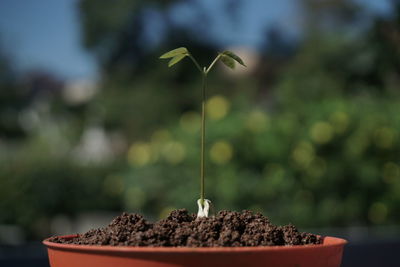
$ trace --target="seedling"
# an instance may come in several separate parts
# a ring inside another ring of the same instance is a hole
[[[205,199],[205,104],[206,100],[207,80],[207,76],[210,71],[220,59],[228,68],[235,69],[235,61],[243,66],[246,66],[241,58],[232,52],[228,51],[220,52],[208,67],[201,67],[197,61],[185,47],[181,47],[170,51],[160,56],[160,59],[170,59],[168,66],[171,67],[186,57],[189,57],[200,72],[202,76],[202,86],[201,119],[201,145],[200,168],[200,198],[197,202],[199,210],[197,217],[207,217],[210,203],[209,199]]]

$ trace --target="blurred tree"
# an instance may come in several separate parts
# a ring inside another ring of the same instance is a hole
[[[144,38],[146,34],[146,24],[149,23],[149,15],[148,11],[152,10],[160,15],[157,18],[163,26],[163,32],[159,32],[160,35],[167,36],[175,29],[169,11],[172,6],[183,0],[171,0],[167,1],[155,0],[146,1],[136,0],[120,0],[111,2],[106,0],[98,1],[84,0],[80,2],[81,19],[84,32],[84,44],[89,50],[93,51],[99,60],[104,75],[107,75],[118,72],[120,69],[124,69],[132,75],[143,70],[148,66],[142,64],[149,61],[148,54],[155,51],[149,51],[149,46]],[[164,40],[164,42],[171,42],[171,40]],[[173,43],[179,40],[172,40]]]
[[[298,43],[288,39],[280,29],[275,27],[273,27],[266,30],[265,38],[261,46],[260,51],[261,51],[260,56],[261,58],[256,70],[255,74],[258,84],[259,100],[267,101],[270,106],[275,99],[272,97],[273,93],[273,89],[277,81],[280,77],[282,73],[294,57],[297,50]]]
[[[197,100],[200,95],[200,91],[192,81],[199,80],[194,69],[176,65],[177,71],[170,73],[158,60],[159,55],[171,48],[182,46],[188,46],[194,54],[208,56],[199,56],[201,63],[217,50],[215,45],[210,43],[204,36],[201,29],[207,29],[210,20],[198,1],[135,1],[121,0],[112,2],[83,0],[80,6],[85,46],[99,58],[102,81],[102,90],[95,101],[92,116],[103,114],[101,119],[108,129],[118,129],[131,138],[146,135],[149,131],[169,121],[183,111],[190,109],[197,109]],[[183,2],[191,7],[196,14],[191,22],[184,26],[173,23],[171,8]],[[156,46],[150,46],[146,41],[145,37],[148,30],[146,26],[150,21],[149,11],[155,12],[164,30],[157,33],[162,36]],[[235,6],[231,3],[226,6],[233,10]]]
[[[376,88],[380,93],[389,93],[394,94],[399,93],[398,86],[400,83],[400,1],[393,1],[393,5],[392,14],[388,17],[380,17],[376,18],[370,30],[368,31],[361,50],[362,54],[358,57],[361,57],[360,61],[359,68],[354,70],[354,77],[348,77],[355,79],[359,82],[363,81],[365,83]]]
[[[354,1],[340,0],[326,0],[322,1],[318,0],[302,0],[301,2],[304,14],[305,26],[307,33],[315,34],[315,32],[331,32],[337,30],[342,30],[350,26],[359,21],[363,11],[363,7]]]
[[[392,15],[383,17],[376,16],[372,17],[362,8],[349,1],[336,0],[330,1],[323,1],[303,0],[306,11],[306,35],[300,43],[296,54],[277,86],[277,93],[282,101],[292,104],[299,101],[305,101],[319,100],[328,97],[336,97],[346,95],[372,95],[399,94],[398,90],[394,89],[399,80],[399,42],[398,38],[400,25],[399,20],[399,2],[394,1]]]
[[[25,132],[19,123],[19,112],[31,102],[28,94],[18,83],[16,74],[9,59],[0,49],[0,138],[20,138],[25,136]]]

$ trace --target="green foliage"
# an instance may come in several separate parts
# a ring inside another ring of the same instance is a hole
[[[161,55],[160,58],[161,59],[171,58],[180,55],[180,56],[184,55],[184,56],[189,54],[188,49],[184,47],[180,47],[180,48],[175,49],[165,53],[166,54]]]
[[[180,61],[188,55],[185,54],[182,54],[174,56],[169,62],[168,65],[170,67],[174,65]]]
[[[232,58],[225,55],[222,55],[221,57],[221,61],[227,66],[232,69],[236,68],[235,67],[235,62]]]
[[[225,51],[221,53],[222,58],[221,59],[224,64],[229,67],[233,69],[235,66],[235,61],[242,65],[242,66],[246,66],[241,58],[232,52],[230,51]]]
[[[170,67],[174,65],[180,61],[187,56],[189,56],[189,54],[188,50],[184,47],[180,47],[180,48],[175,49],[168,52],[159,57],[161,58],[159,59],[164,59],[173,58],[169,61],[168,66]]]

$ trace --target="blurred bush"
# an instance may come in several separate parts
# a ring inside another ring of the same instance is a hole
[[[69,155],[60,155],[56,151],[50,152],[45,150],[43,145],[36,140],[30,144],[26,144],[21,148],[11,153],[0,152],[0,208],[1,212],[0,223],[5,224],[15,224],[21,226],[28,238],[41,238],[49,235],[51,220],[54,216],[61,215],[73,217],[84,211],[107,209],[111,210],[120,208],[118,192],[107,184],[107,174],[115,171],[116,166],[83,165],[78,163]]]
[[[400,152],[399,134],[400,120],[397,115],[398,101],[372,98],[334,99],[308,103],[302,106],[283,106],[277,111],[268,111],[259,106],[231,104],[234,108],[225,113],[223,105],[212,105],[218,101],[231,102],[222,96],[213,96],[208,101],[207,172],[207,197],[213,201],[217,209],[245,209],[259,210],[270,216],[276,222],[286,223],[291,222],[304,226],[335,226],[353,224],[392,224],[399,220],[400,186],[400,167],[397,156]],[[198,190],[199,131],[198,126],[199,114],[193,110],[182,114],[179,122],[156,131],[147,139],[132,144],[126,157],[131,167],[126,176],[125,204],[127,209],[138,210],[155,214],[165,214],[165,209],[184,207],[190,208],[194,213]]]

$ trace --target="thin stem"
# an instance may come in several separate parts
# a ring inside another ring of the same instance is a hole
[[[193,56],[189,53],[189,55],[188,55],[194,63],[195,65],[202,74],[203,72],[203,71],[199,64]]]
[[[201,129],[201,152],[200,175],[200,203],[203,207],[204,206],[205,198],[205,105],[206,99],[207,79],[207,75],[208,73],[219,59],[221,56],[220,54],[215,58],[208,68],[205,67],[202,69],[199,64],[194,57],[190,54],[188,55],[202,74],[202,106]]]
[[[215,64],[219,59],[221,56],[221,54],[219,54],[213,61],[210,65],[205,71],[206,74],[208,74],[208,73]]]
[[[201,129],[201,157],[200,188],[200,201],[201,205],[204,205],[205,193],[205,103],[206,99],[207,77],[207,73],[204,67],[202,78],[203,76],[202,83],[202,108]]]

